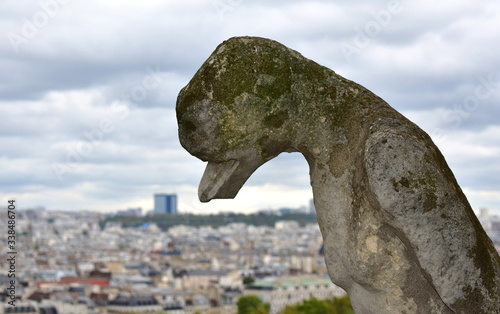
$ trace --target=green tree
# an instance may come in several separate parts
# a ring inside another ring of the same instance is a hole
[[[269,313],[270,305],[269,303],[263,303],[259,297],[255,295],[247,295],[239,298],[237,302],[238,314],[265,314]]]
[[[354,314],[354,311],[351,304],[349,296],[346,294],[340,297],[334,297],[331,299],[326,300],[328,301],[337,312],[335,313],[344,314]]]
[[[249,276],[245,276],[243,279],[243,284],[247,285],[250,284],[254,283],[255,281],[255,279],[253,277]]]
[[[354,314],[348,295],[345,295],[341,297],[336,297],[329,299],[320,300],[313,297],[313,298],[306,300],[299,304],[286,306],[283,310],[280,311],[280,314]]]
[[[329,303],[325,300],[319,300],[313,297],[312,299],[304,300],[301,304],[293,305],[286,306],[284,310],[280,313],[285,314],[330,314],[337,313]]]

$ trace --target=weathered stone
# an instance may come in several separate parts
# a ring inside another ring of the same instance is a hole
[[[298,53],[272,40],[250,37],[240,37],[223,42],[200,68],[186,87],[181,90],[177,102],[177,115],[180,141],[185,149],[208,164],[200,184],[199,197],[203,201],[219,198],[233,198],[248,178],[259,166],[283,152],[301,152],[308,161],[316,210],[325,245],[325,258],[331,280],[349,292],[356,313],[498,313],[500,308],[500,258],[475,216],[467,200],[441,154],[428,135],[367,89],[302,56]]]

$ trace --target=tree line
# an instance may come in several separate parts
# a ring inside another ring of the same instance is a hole
[[[244,223],[248,225],[261,226],[268,226],[273,227],[276,222],[282,220],[291,220],[296,221],[302,226],[308,223],[317,223],[316,215],[312,214],[298,213],[287,213],[279,215],[264,213],[247,214],[233,213],[225,214],[198,215],[192,214],[157,214],[144,216],[122,215],[109,215],[99,222],[102,229],[109,222],[116,222],[121,223],[122,227],[140,227],[146,224],[155,223],[161,230],[165,231],[174,226],[181,225],[185,225],[197,227],[202,226],[208,226],[217,227],[226,225],[230,223]]]

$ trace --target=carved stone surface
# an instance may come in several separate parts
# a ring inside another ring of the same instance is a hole
[[[500,313],[500,258],[477,219],[445,160],[428,135],[367,89],[304,57],[297,52],[269,39],[250,37],[230,38],[220,44],[178,96],[177,109],[180,142],[187,151],[208,163],[199,187],[199,199],[205,202],[215,198],[233,198],[248,178],[259,166],[283,152],[301,152],[308,161],[315,205],[325,246],[325,258],[331,280],[349,293],[356,313]]]

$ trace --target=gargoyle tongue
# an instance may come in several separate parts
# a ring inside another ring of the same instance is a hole
[[[237,169],[239,163],[236,159],[218,163],[214,162],[208,162],[199,186],[198,194],[201,202],[207,202],[215,198],[234,198],[241,187],[242,184],[235,189],[235,184],[231,181],[235,181],[233,175]]]
[[[231,160],[220,162],[208,162],[199,186],[198,192],[199,198],[201,202],[207,202],[213,199],[223,199],[234,198],[243,185],[256,169],[266,161],[260,158],[244,158],[241,160],[231,159]]]

